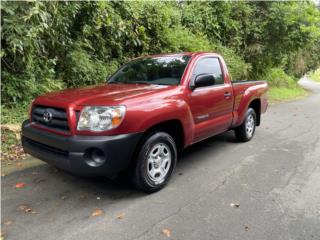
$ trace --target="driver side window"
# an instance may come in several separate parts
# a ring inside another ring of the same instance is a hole
[[[215,85],[224,84],[224,80],[222,76],[222,73],[220,63],[217,57],[210,57],[208,58],[204,58],[199,60],[193,72],[193,78],[194,80],[196,76],[202,74],[211,74],[214,76],[215,80]]]

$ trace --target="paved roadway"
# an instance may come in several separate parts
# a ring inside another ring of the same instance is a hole
[[[179,161],[174,177],[168,186],[157,194],[147,195],[138,192],[121,182],[114,182],[103,179],[86,179],[73,176],[46,165],[41,165],[12,173],[2,178],[2,227],[7,239],[27,240],[44,239],[65,239],[69,240],[92,239],[167,239],[166,235],[161,232],[167,228],[171,239],[218,239],[269,239],[320,239],[320,85],[304,79],[300,83],[313,90],[313,94],[304,99],[271,106],[263,117],[262,126],[257,129],[254,139],[248,143],[235,143],[232,132],[223,134],[198,144],[186,150]],[[27,183],[24,188],[17,189],[13,188],[17,182]],[[90,216],[97,209],[103,210],[103,214],[95,217]],[[28,214],[24,212],[22,204],[32,208]],[[239,207],[233,207],[229,204],[239,204]],[[122,215],[118,220],[117,215]]]

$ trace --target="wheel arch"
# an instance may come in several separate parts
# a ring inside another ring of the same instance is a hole
[[[160,131],[168,133],[174,140],[176,144],[177,150],[179,151],[183,150],[183,149],[185,145],[185,135],[183,125],[181,121],[177,119],[170,119],[172,120],[168,120],[158,123],[157,123],[151,126],[146,130],[141,139],[141,141],[138,147],[142,145],[144,140],[148,135],[149,135],[155,132]]]
[[[248,106],[248,108],[252,108],[255,111],[256,115],[256,126],[259,126],[261,121],[261,99],[257,98],[255,99],[253,99]]]

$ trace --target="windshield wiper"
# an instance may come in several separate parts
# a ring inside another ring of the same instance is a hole
[[[131,83],[138,84],[145,84],[149,85],[154,84],[146,81],[135,81]]]
[[[121,82],[111,81],[113,82],[107,82],[107,84],[119,84],[123,82]]]
[[[143,81],[131,81],[133,82],[129,81],[113,81],[111,82],[106,82],[109,84],[139,84],[154,85],[165,85],[167,84],[152,83],[153,82]]]

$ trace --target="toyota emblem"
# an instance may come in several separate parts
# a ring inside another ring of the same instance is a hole
[[[43,118],[44,122],[49,123],[51,122],[52,118],[53,117],[51,112],[47,111],[46,110],[43,114]]]

